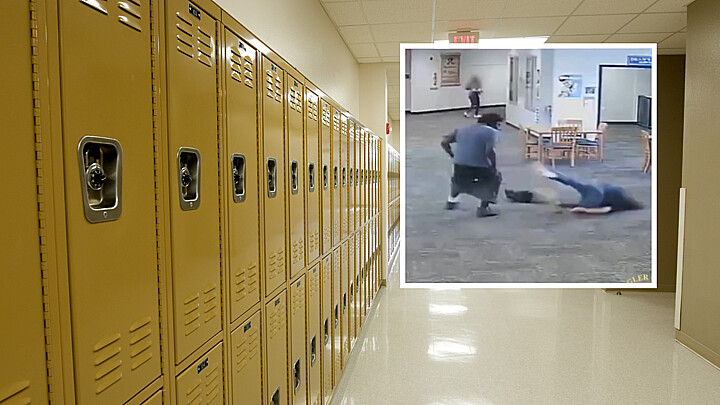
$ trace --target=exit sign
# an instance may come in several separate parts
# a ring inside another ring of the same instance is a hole
[[[479,43],[479,32],[455,32],[449,34],[449,43]]]

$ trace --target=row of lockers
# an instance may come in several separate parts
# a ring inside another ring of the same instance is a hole
[[[387,151],[387,182],[388,196],[387,201],[390,202],[400,197],[400,156],[398,152],[394,150],[394,148],[388,146]]]
[[[278,308],[297,281],[329,257],[340,257],[329,277],[342,281],[339,268],[352,262],[363,278],[379,277],[381,198],[381,139],[210,0],[107,1],[83,0],[6,0],[0,6],[0,33],[9,45],[1,62],[7,85],[0,110],[6,126],[2,139],[9,169],[0,175],[13,194],[1,202],[5,229],[1,236],[2,278],[0,323],[8,326],[0,337],[2,367],[0,371],[0,404],[19,402],[101,404],[178,403],[252,403],[232,383],[234,337],[253,315],[260,319],[257,339],[265,345],[290,320]],[[279,365],[274,350],[265,350],[258,381],[269,381],[264,373],[289,373],[294,364]],[[354,243],[358,260],[343,255],[343,246]],[[366,288],[368,306],[380,280],[374,280]],[[278,402],[264,394],[262,404],[289,403],[288,394]]]
[[[387,235],[387,243],[388,263],[392,262],[399,246],[400,236],[400,177],[401,163],[399,154],[393,147],[387,147],[387,174],[386,172],[388,196],[387,217],[388,230]]]

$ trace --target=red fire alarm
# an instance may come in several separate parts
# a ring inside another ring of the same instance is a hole
[[[386,134],[388,134],[389,136],[390,132],[390,123],[386,123]]]

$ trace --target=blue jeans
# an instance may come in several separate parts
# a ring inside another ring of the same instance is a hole
[[[588,208],[596,208],[604,206],[603,202],[605,195],[605,187],[601,188],[588,183],[583,183],[570,177],[554,172],[557,177],[551,178],[551,179],[575,189],[581,196],[578,206]]]

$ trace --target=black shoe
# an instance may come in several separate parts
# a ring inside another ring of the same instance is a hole
[[[447,201],[445,206],[445,210],[452,210],[456,209],[459,205],[459,202],[455,202]]]
[[[508,200],[514,201],[515,194],[516,193],[512,190],[505,189],[504,191],[505,195]]]
[[[496,216],[499,214],[498,213],[491,210],[488,205],[488,207],[478,207],[476,213],[477,218],[488,217]]]

